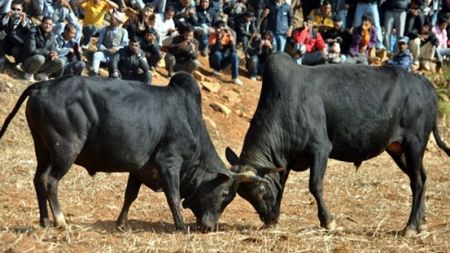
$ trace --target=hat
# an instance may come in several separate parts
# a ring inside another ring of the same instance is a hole
[[[403,43],[407,44],[409,42],[409,38],[405,36],[401,36],[403,37],[399,37],[398,42],[399,43]]]
[[[341,22],[342,21],[342,17],[339,15],[336,14],[332,16],[332,20],[335,22]]]
[[[128,18],[125,13],[117,11],[114,11],[113,14],[113,18],[114,18],[119,21],[119,22],[124,23],[126,22]]]

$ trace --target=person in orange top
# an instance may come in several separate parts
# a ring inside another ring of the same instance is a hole
[[[359,26],[353,29],[352,39],[352,43],[350,49],[350,56],[347,60],[347,62],[352,63],[357,63],[368,64],[368,59],[370,50],[375,47],[377,42],[376,31],[375,27],[372,24],[372,20],[369,15],[365,14],[362,18],[362,24]]]
[[[89,43],[92,36],[96,33],[103,27],[104,19],[106,12],[110,11],[119,7],[116,3],[110,0],[85,0],[78,3],[84,11],[83,28],[82,32],[83,36],[81,43],[82,48],[86,48]]]

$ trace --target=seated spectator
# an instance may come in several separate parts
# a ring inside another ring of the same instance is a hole
[[[161,54],[158,41],[158,35],[156,31],[152,28],[149,28],[147,32],[145,34],[145,38],[141,43],[141,48],[143,51],[149,65],[150,70],[154,70],[162,57]]]
[[[183,35],[175,37],[168,49],[168,52],[165,57],[165,63],[168,74],[170,77],[174,72],[181,71],[185,71],[191,73],[196,70],[197,70],[200,64],[198,60],[197,61],[199,43],[194,37],[194,28],[189,25],[184,28]]]
[[[6,61],[5,54],[11,55],[15,58],[15,62],[18,63],[22,61],[22,53],[27,34],[32,24],[31,20],[27,16],[23,9],[23,4],[21,0],[17,1],[13,1],[9,12],[1,16],[0,31],[0,71],[2,71],[4,67]]]
[[[46,4],[44,10],[44,16],[52,17],[54,25],[53,30],[54,34],[58,35],[63,33],[66,23],[72,24],[77,30],[75,39],[79,42],[81,38],[82,32],[82,27],[78,21],[77,17],[71,8],[68,0],[57,0],[50,4]]]
[[[200,45],[199,49],[202,55],[203,56],[207,56],[208,52],[208,35],[214,31],[213,24],[217,23],[217,12],[212,8],[209,0],[201,0],[199,5],[196,8],[196,17],[194,20],[195,38],[199,41]]]
[[[352,38],[352,42],[350,47],[349,56],[346,62],[349,63],[357,63],[364,64],[368,65],[369,63],[368,59],[370,54],[370,51],[376,47],[377,41],[376,30],[372,23],[371,17],[367,15],[362,15],[362,21],[361,25],[353,29]]]
[[[213,70],[213,75],[220,75],[220,71],[226,67],[231,64],[232,80],[236,85],[243,85],[242,81],[238,79],[239,73],[239,57],[237,53],[236,48],[235,38],[231,34],[227,27],[225,21],[218,21],[215,28],[215,32],[209,36],[209,45],[210,49],[209,60],[210,66]]]
[[[397,46],[398,50],[398,51],[392,58],[385,63],[388,65],[393,65],[401,67],[410,72],[411,72],[412,68],[412,56],[408,48],[409,38],[405,36],[398,38]]]
[[[113,58],[111,64],[111,68],[112,72],[111,77],[114,78],[120,78],[124,80],[134,80],[143,82],[151,85],[151,74],[149,71],[149,66],[145,57],[144,53],[140,47],[140,43],[138,38],[132,38],[130,41],[128,46],[121,49],[119,51]]]
[[[153,6],[156,13],[163,13],[166,7],[166,0],[152,0],[154,1],[148,0],[131,0],[130,2],[132,7],[140,11],[144,10],[146,5],[149,4],[150,4]]]
[[[257,76],[261,76],[263,72],[266,59],[273,53],[276,51],[273,44],[274,38],[272,32],[266,31],[260,36],[255,39],[251,40],[247,52],[247,57],[246,66],[248,71],[250,75],[251,80],[256,80]]]
[[[437,60],[436,65],[436,72],[441,72],[441,69],[444,57],[446,57],[450,56],[450,48],[448,48],[448,35],[447,33],[448,19],[439,16],[437,24],[432,28],[432,32],[434,33],[437,38],[439,42],[436,51]]]
[[[64,28],[64,32],[56,37],[56,50],[60,58],[64,59],[65,64],[64,65],[63,74],[72,75],[81,75],[82,72],[86,65],[81,58],[81,49],[78,43],[75,38],[77,32],[77,28],[72,24],[68,23]]]
[[[313,25],[319,29],[319,32],[323,34],[323,33],[327,32],[327,30],[333,27],[332,14],[332,5],[330,1],[323,1],[323,2],[319,9],[317,9],[313,10],[311,14],[309,15],[313,17]]]
[[[120,12],[115,11],[112,17],[111,16],[110,24],[104,28],[101,29],[99,33],[99,37],[97,41],[97,49],[98,51],[94,53],[92,63],[93,71],[93,75],[98,75],[99,70],[101,62],[110,63],[112,59],[118,52],[122,48],[128,45],[128,33],[126,29],[120,26],[124,18],[124,14]],[[109,70],[111,70],[111,65],[109,65]],[[109,73],[111,76],[111,71]]]
[[[347,57],[346,57],[349,52],[349,49],[352,42],[352,36],[350,31],[343,25],[343,21],[339,15],[333,15],[333,27],[326,32],[323,37],[328,46],[329,50],[329,60],[334,63],[340,62],[341,63],[345,62]],[[334,52],[337,47],[340,49],[340,53]],[[333,55],[330,54],[335,54]]]
[[[413,64],[415,67],[419,66],[419,69],[429,71],[430,69],[429,61],[433,58],[436,51],[437,46],[439,45],[439,41],[431,30],[431,24],[427,22],[422,27],[419,33],[414,32],[410,34],[410,42],[409,47],[413,56]]]
[[[196,10],[195,1],[189,0],[172,0],[172,5],[174,9],[174,14],[173,18],[175,25],[177,29],[181,28],[187,25],[195,25],[196,14],[195,12]]]
[[[126,28],[128,32],[130,38],[138,37],[140,40],[144,40],[145,33],[150,27],[154,27],[155,23],[154,8],[152,4],[148,3],[143,9],[136,13],[129,13],[127,22],[124,24],[124,28]]]
[[[249,40],[258,32],[256,28],[256,26],[253,13],[248,11],[247,11],[237,20],[236,27],[237,43],[241,42],[244,49],[248,47]]]
[[[11,8],[11,7],[13,0],[4,0],[0,1],[0,15],[2,15],[10,12]]]
[[[230,1],[224,1],[223,6],[223,14],[227,16],[226,20],[227,26],[231,28],[233,30],[237,30],[237,20],[241,18],[243,14],[247,11],[247,4],[248,0],[234,0]]]
[[[304,22],[304,27],[296,29],[293,33],[292,40],[293,38],[294,47],[296,50],[296,56],[295,56],[297,64],[309,65],[313,65],[322,64],[326,62],[328,54],[328,48],[321,35],[317,28],[313,28],[313,19],[310,15]]]
[[[175,13],[175,9],[171,6],[167,6],[165,12],[163,13],[157,13],[155,16],[155,27],[154,27],[157,32],[159,36],[159,45],[162,46],[169,46],[171,43],[174,37],[178,35],[173,17]]]
[[[25,41],[25,55],[23,63],[24,79],[30,81],[34,81],[34,77],[39,80],[47,80],[52,74],[56,77],[61,76],[64,65],[64,60],[58,57],[58,54],[56,50],[55,36],[52,31],[53,27],[53,20],[49,17],[44,17],[39,26],[31,28]]]
[[[118,5],[114,2],[110,0],[86,0],[81,2],[80,1],[80,6],[84,12],[83,27],[82,31],[83,37],[81,44],[81,48],[87,48],[89,43],[91,39],[100,29],[104,27],[104,18],[106,13],[111,10],[118,8]]]

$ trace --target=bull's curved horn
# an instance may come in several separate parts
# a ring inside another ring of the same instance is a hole
[[[239,173],[235,175],[236,182],[239,184],[242,183],[248,182],[252,182],[267,183],[267,180],[256,175],[254,171],[244,171],[246,172]]]

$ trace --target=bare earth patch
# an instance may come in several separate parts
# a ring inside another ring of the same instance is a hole
[[[142,186],[138,199],[131,207],[129,216],[131,229],[124,232],[116,230],[115,221],[122,206],[127,174],[98,174],[91,178],[82,167],[74,166],[62,180],[59,189],[60,200],[70,227],[65,231],[54,228],[41,228],[38,223],[39,217],[33,179],[36,165],[32,140],[25,119],[22,106],[0,143],[0,250],[10,252],[270,252],[450,252],[450,160],[431,140],[424,159],[428,174],[426,199],[428,230],[411,239],[401,237],[400,232],[405,225],[410,212],[411,196],[408,179],[387,155],[383,155],[363,164],[357,172],[352,164],[329,160],[325,181],[324,196],[338,223],[338,230],[331,233],[319,228],[316,204],[307,187],[309,172],[294,172],[290,174],[282,204],[282,213],[279,224],[272,228],[261,228],[263,224],[254,210],[246,201],[238,197],[228,206],[221,218],[217,232],[202,234],[194,231],[187,234],[175,232],[172,217],[163,193],[156,193]],[[205,120],[219,154],[224,158],[224,149],[228,146],[239,152],[259,97],[260,83],[243,78],[244,85],[239,87],[227,82],[226,77],[221,81],[213,78],[213,82],[220,82],[220,90],[212,93],[202,89],[202,104]],[[18,97],[27,84],[4,75],[0,75],[0,123],[4,120],[13,107]],[[195,218],[187,208],[183,213],[186,223],[194,227]],[[227,114],[214,110],[211,103],[220,103],[232,111]],[[439,126],[446,142],[450,144],[449,126]],[[168,83],[164,77],[158,77],[153,80],[160,84]]]

